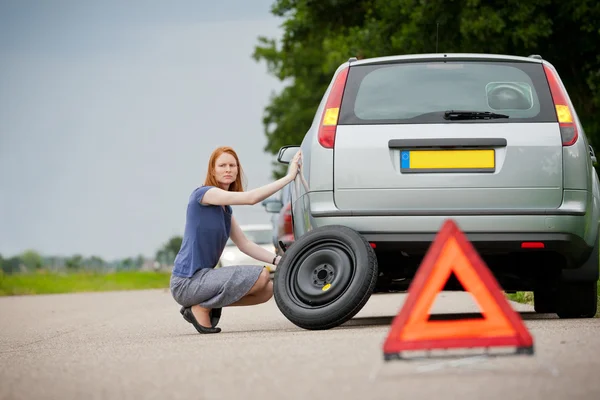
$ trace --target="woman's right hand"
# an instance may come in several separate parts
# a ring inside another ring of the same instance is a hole
[[[300,149],[294,156],[290,163],[290,166],[288,174],[293,180],[296,176],[300,168],[300,166],[301,158],[302,154]]]

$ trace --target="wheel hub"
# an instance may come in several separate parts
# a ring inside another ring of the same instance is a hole
[[[321,264],[314,269],[313,274],[313,284],[317,287],[321,288],[328,284],[331,284],[334,278],[335,274],[334,269],[331,265],[327,264]]]
[[[304,256],[298,259],[298,264],[290,282],[296,297],[301,302],[310,306],[316,306],[328,303],[343,293],[351,282],[354,268],[354,259],[351,252],[344,246],[340,246],[333,243],[324,243],[308,251]]]

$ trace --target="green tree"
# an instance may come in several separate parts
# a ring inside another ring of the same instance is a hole
[[[167,264],[167,254],[162,248],[158,250],[155,256],[155,260],[159,262],[161,264]]]
[[[15,256],[8,259],[4,259],[2,263],[2,268],[3,272],[7,274],[11,274],[21,272],[21,267],[23,264],[19,256]]]
[[[175,236],[171,238],[170,238],[166,245],[166,250],[170,252],[171,254],[176,255],[179,251],[181,247],[183,239],[181,236]]]
[[[157,251],[156,256],[156,260],[163,264],[172,264],[175,258],[181,247],[183,239],[181,236],[175,236],[172,237]]]
[[[600,54],[597,50],[600,34],[597,22],[600,18],[600,3],[592,0],[533,0],[526,2],[519,0],[321,0],[276,0],[270,12],[284,19],[282,37],[279,41],[261,36],[253,54],[254,59],[266,63],[269,73],[287,84],[279,94],[273,96],[265,109],[263,122],[267,143],[265,150],[275,154],[282,145],[299,144],[312,122],[315,112],[336,68],[350,57],[365,58],[398,54],[445,52],[481,52],[527,56],[531,54],[539,54],[554,65],[563,79],[580,117],[586,133],[593,145],[600,145]],[[274,170],[274,177],[280,176],[283,170],[279,167]]]
[[[33,250],[27,250],[21,254],[20,258],[22,262],[25,266],[28,271],[32,271],[36,270],[41,269],[43,265],[43,261],[41,255],[37,252]]]
[[[70,257],[65,260],[65,267],[70,271],[76,271],[80,270],[83,266],[83,258],[81,255],[77,254]]]
[[[139,254],[136,258],[134,264],[136,269],[141,269],[145,261],[145,257],[141,254]]]
[[[134,262],[132,258],[130,257],[126,257],[128,258],[123,259],[121,263],[121,268],[125,270],[132,270],[134,265]]]
[[[105,262],[101,257],[97,256],[93,255],[95,256],[91,256],[88,261],[89,266],[93,268],[99,268],[104,267],[106,263]]]

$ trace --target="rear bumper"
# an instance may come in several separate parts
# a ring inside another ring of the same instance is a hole
[[[564,203],[560,208],[551,210],[485,210],[469,211],[451,210],[420,211],[412,210],[399,212],[378,210],[360,211],[338,210],[333,201],[332,192],[311,192],[304,196],[304,210],[294,208],[296,214],[309,211],[308,225],[298,227],[298,234],[320,226],[341,225],[350,227],[365,236],[368,241],[376,243],[378,250],[402,250],[416,252],[425,252],[446,220],[452,219],[481,253],[508,253],[522,251],[521,242],[544,242],[544,249],[527,249],[526,251],[547,251],[559,253],[569,260],[568,264],[575,266],[587,259],[594,246],[598,231],[598,221],[592,221],[591,211],[581,199],[570,201],[566,193]],[[295,216],[295,221],[301,220]]]
[[[480,254],[500,254],[524,252],[530,253],[535,252],[553,252],[563,255],[569,261],[568,265],[572,268],[582,264],[589,256],[593,249],[580,236],[564,233],[547,233],[543,232],[515,233],[480,232],[476,233],[466,233],[464,233]],[[374,243],[377,250],[382,251],[402,251],[423,254],[427,251],[435,237],[436,233],[406,233],[386,234],[367,232],[360,232],[370,243]],[[540,242],[545,245],[542,249],[521,248],[523,242]]]

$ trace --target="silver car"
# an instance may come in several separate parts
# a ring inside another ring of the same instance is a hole
[[[406,291],[430,244],[446,219],[453,219],[470,240],[505,291],[533,291],[536,312],[558,314],[561,318],[594,317],[597,307],[599,205],[600,194],[594,154],[568,94],[555,68],[539,56],[524,57],[480,54],[426,54],[350,60],[338,67],[300,146],[282,147],[277,160],[286,164],[300,147],[303,153],[301,172],[291,187],[295,242],[284,255],[275,278],[275,298],[281,311],[293,323],[307,329],[328,329],[339,325],[356,315],[374,292]],[[445,290],[464,290],[456,279],[450,279]]]

